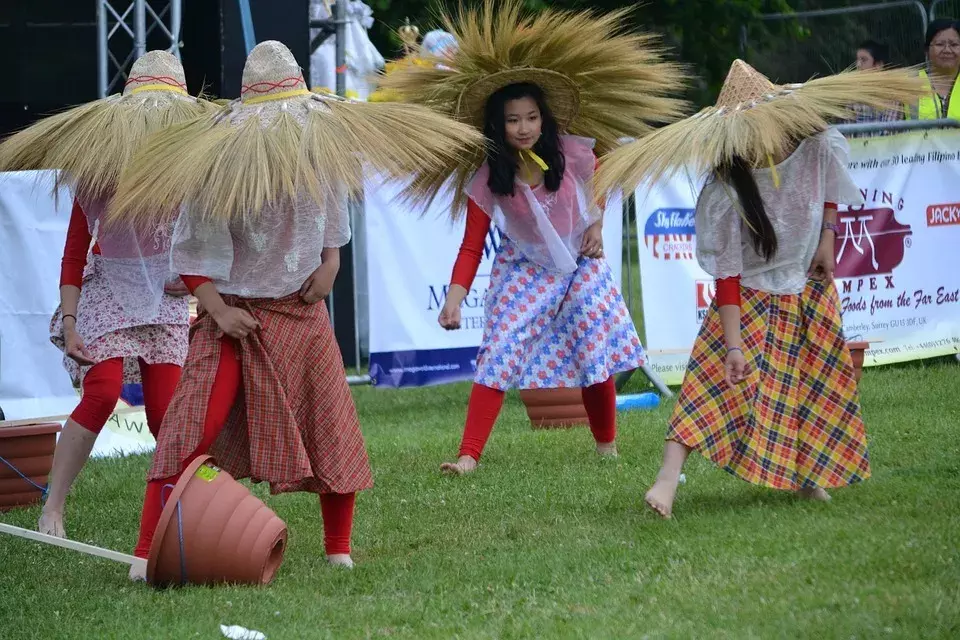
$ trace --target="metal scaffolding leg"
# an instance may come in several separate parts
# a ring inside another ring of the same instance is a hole
[[[121,90],[133,62],[146,52],[147,37],[156,30],[164,36],[162,47],[180,58],[181,0],[162,0],[151,2],[147,0],[96,0],[97,8],[98,94],[101,98]]]
[[[631,195],[624,198],[623,221],[623,238],[626,256],[626,272],[627,290],[626,298],[628,310],[632,317],[634,309],[633,288],[633,259],[631,211],[635,210],[635,197]],[[644,364],[638,369],[627,371],[617,375],[615,381],[618,392],[624,388],[636,371],[641,371],[650,382],[658,391],[662,397],[668,399],[673,397],[673,393],[660,377],[648,364]],[[639,267],[639,254],[637,263]]]

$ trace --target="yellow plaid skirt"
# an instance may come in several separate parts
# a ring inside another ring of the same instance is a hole
[[[775,295],[741,287],[741,322],[744,352],[751,371],[747,381],[732,389],[723,381],[726,347],[717,304],[712,305],[697,338],[666,438],[692,447],[724,469],[748,482],[783,490],[845,486],[870,477],[865,434],[852,362],[843,337],[838,294],[833,283],[810,282],[801,295]]]

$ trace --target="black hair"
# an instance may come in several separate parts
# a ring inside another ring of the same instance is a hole
[[[518,164],[518,153],[510,147],[506,139],[505,105],[509,101],[524,98],[531,98],[537,103],[541,116],[541,135],[532,150],[547,163],[549,170],[544,172],[544,184],[547,189],[554,192],[559,190],[565,169],[565,163],[561,145],[558,125],[548,106],[542,89],[533,83],[515,83],[503,87],[490,96],[485,107],[484,133],[489,142],[487,153],[487,162],[490,170],[488,184],[493,193],[499,195],[513,195]]]
[[[741,205],[743,214],[748,224],[750,239],[755,250],[764,260],[769,261],[777,253],[778,243],[774,229],[765,209],[763,201],[749,163],[743,157],[735,156],[729,161],[717,167],[716,172],[717,178],[733,186]]]
[[[934,38],[941,32],[952,28],[960,34],[960,21],[953,18],[941,18],[933,21],[929,24],[926,34],[925,41],[925,48],[929,48]]]
[[[858,45],[857,49],[867,51],[871,56],[875,63],[885,64],[890,62],[889,47],[875,40],[865,40]]]

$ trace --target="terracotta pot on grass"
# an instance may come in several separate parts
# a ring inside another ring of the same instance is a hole
[[[856,381],[859,382],[862,375],[862,371],[865,355],[865,351],[869,348],[870,344],[867,342],[857,341],[859,342],[847,342],[846,346],[852,358],[854,367],[854,376]]]
[[[164,586],[172,584],[210,584],[223,583],[265,585],[272,581],[283,559],[287,541],[287,526],[276,514],[227,473],[214,465],[210,456],[200,456],[187,467],[173,490],[164,490],[165,504],[150,551],[147,568],[147,582],[155,586]]]
[[[40,424],[5,427],[0,427],[0,474],[0,512],[17,507],[29,506],[40,502],[43,492],[36,487],[45,487],[53,460],[57,434],[62,429],[59,423]]]
[[[580,388],[553,388],[549,389],[526,389],[520,390],[520,397],[526,408],[528,416],[534,429],[557,428],[566,428],[588,424],[588,418],[582,399],[582,392]]]

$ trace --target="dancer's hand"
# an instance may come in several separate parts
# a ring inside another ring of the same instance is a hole
[[[97,363],[91,357],[81,337],[77,332],[74,327],[64,327],[63,334],[65,345],[65,354],[81,366],[91,366]]]
[[[733,387],[739,384],[745,380],[749,374],[749,366],[742,351],[738,347],[728,351],[725,363],[725,380],[728,386]]]
[[[461,315],[460,304],[448,296],[438,318],[439,325],[447,330],[455,330],[460,328],[461,324]]]
[[[583,236],[580,251],[581,255],[590,258],[603,258],[603,252],[602,223],[598,220],[586,230]]]
[[[808,272],[808,278],[817,281],[832,280],[836,266],[835,257],[835,245],[832,232],[823,236],[820,242]]]
[[[244,338],[261,326],[252,314],[245,310],[235,307],[225,305],[215,314],[211,313],[217,324],[224,333],[229,336],[236,339],[240,339]]]
[[[164,294],[177,297],[183,297],[189,295],[190,291],[180,278],[178,277],[175,279],[164,284]]]
[[[322,300],[328,296],[332,290],[339,268],[339,263],[327,262],[322,264],[305,280],[300,289],[299,295],[306,304],[314,304]]]

